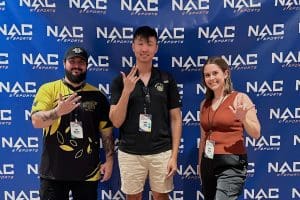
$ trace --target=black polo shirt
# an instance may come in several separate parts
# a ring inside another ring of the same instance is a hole
[[[151,76],[147,88],[141,80],[137,81],[135,88],[129,98],[126,118],[119,130],[119,149],[122,151],[133,154],[146,155],[158,153],[171,149],[172,145],[172,137],[170,123],[169,110],[175,108],[181,107],[181,101],[176,82],[171,75],[152,67]],[[117,105],[123,89],[123,82],[121,74],[113,80],[111,87],[111,105]],[[147,114],[152,114],[152,127],[150,133],[139,131],[139,115],[145,113],[145,108]],[[149,91],[150,97],[150,102],[146,97],[147,90]]]

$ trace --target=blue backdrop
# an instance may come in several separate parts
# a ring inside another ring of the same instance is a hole
[[[222,55],[231,67],[235,89],[247,93],[256,105],[262,128],[262,138],[254,140],[247,136],[245,142],[249,155],[248,177],[241,199],[300,199],[300,186],[299,182],[300,170],[299,150],[300,142],[300,107],[299,103],[300,89],[300,2],[296,0],[132,0],[0,0],[0,199],[11,200],[31,199],[37,200],[39,187],[38,168],[42,144],[42,131],[32,127],[29,115],[33,99],[40,85],[46,82],[62,78],[64,73],[62,60],[64,52],[69,46],[78,44],[86,48],[90,53],[88,69],[88,81],[103,90],[110,97],[110,81],[121,71],[127,71],[135,63],[131,47],[131,42],[134,30],[137,26],[148,25],[156,28],[159,36],[159,51],[154,60],[154,65],[172,73],[176,79],[183,101],[183,135],[181,140],[178,170],[175,180],[175,190],[169,194],[171,200],[202,200],[201,186],[198,178],[197,161],[199,142],[199,103],[204,97],[205,88],[201,85],[200,72],[206,57],[213,55]],[[99,186],[99,199],[126,199],[120,191],[119,173],[116,159],[112,180]],[[149,199],[151,195],[148,185],[144,191],[145,199]]]

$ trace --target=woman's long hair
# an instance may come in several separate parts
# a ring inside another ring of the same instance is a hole
[[[225,84],[224,88],[224,92],[223,94],[224,96],[231,93],[234,90],[233,87],[230,74],[231,75],[229,66],[223,58],[219,56],[215,56],[208,58],[203,67],[202,72],[202,84],[206,87],[206,91],[205,95],[207,100],[212,100],[214,97],[214,92],[210,89],[207,86],[205,82],[204,71],[205,66],[208,64],[215,64],[220,67],[220,68],[224,73],[227,69],[228,73],[228,75],[226,79],[224,80]]]

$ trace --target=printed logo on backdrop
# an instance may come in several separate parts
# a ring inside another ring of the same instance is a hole
[[[172,190],[174,191],[169,192],[168,197],[169,200],[184,200],[184,191]],[[148,196],[148,200],[149,200],[153,199],[153,195],[151,191],[149,191],[148,194],[149,194]]]
[[[194,166],[193,166],[190,164],[186,166],[187,165],[183,165],[182,164],[178,165],[177,173],[180,177],[181,175],[181,179],[188,180],[198,180],[199,178],[200,173],[199,172],[198,165]]]
[[[299,107],[293,108],[287,107],[285,108],[270,108],[269,117],[270,120],[277,120],[279,124],[280,123],[284,123],[289,124],[300,123],[300,109]]]
[[[209,12],[209,6],[210,0],[172,0],[172,11],[178,11],[183,15],[203,15],[203,14],[207,15]]]
[[[268,41],[268,40],[272,41],[276,40],[280,40],[284,39],[285,32],[284,29],[284,24],[267,24],[263,25],[249,25],[248,28],[248,37],[251,38],[256,38],[256,41]]]
[[[13,120],[12,119],[12,111],[7,109],[0,109],[0,127],[1,125],[5,126],[9,126],[11,125]]]
[[[251,200],[256,199],[260,200],[265,199],[280,199],[280,192],[279,188],[259,188],[261,189],[257,188],[259,189],[244,189],[244,193],[243,198],[245,200]]]
[[[38,137],[1,137],[1,148],[11,150],[11,152],[21,153],[25,153],[38,152],[39,148],[38,143]]]
[[[53,0],[19,0],[19,5],[20,7],[25,6],[29,8],[30,8],[30,12],[43,13],[55,13],[56,11],[56,3],[52,1],[55,1]]]
[[[0,27],[0,36],[3,35],[6,39],[7,40],[17,40],[21,41],[28,40],[32,40],[33,33],[32,31],[33,27],[32,24],[10,24],[12,25],[5,24],[1,24]]]
[[[104,83],[99,83],[98,85],[98,89],[105,94],[106,97],[110,99],[110,94],[111,96],[110,89],[110,84],[109,83],[103,84]]]
[[[254,177],[255,173],[255,163],[253,162],[248,162],[247,171],[247,172],[246,176],[250,178],[250,177]]]
[[[122,56],[121,58],[121,62],[120,66],[123,68],[130,68],[134,66],[135,64],[135,58],[132,56]],[[153,67],[156,67],[154,68],[158,67],[158,58],[159,57],[155,56],[152,61]]]
[[[4,190],[4,200],[38,200],[40,199],[39,195],[39,191],[37,190],[26,190],[16,191],[14,190],[10,191]]]
[[[200,111],[198,110],[195,112],[193,112],[189,110],[188,112],[184,113],[183,113],[182,117],[183,115],[183,126],[199,126],[200,118],[199,120]]]
[[[5,10],[5,6],[6,4],[5,0],[0,0],[0,11],[4,11]]]
[[[206,26],[208,27],[198,27],[198,39],[206,39],[207,41],[207,43],[214,43],[212,44],[221,43],[230,43],[234,42],[235,38],[235,26],[226,26],[222,27],[216,26],[217,27],[212,27]]]
[[[248,13],[260,12],[261,10],[261,0],[223,0],[224,2],[224,8],[228,8],[232,9],[235,14]]]
[[[294,135],[293,140],[293,146],[296,146],[300,144],[300,135]]]
[[[59,64],[59,60],[58,62],[59,55],[57,54],[45,54],[37,53],[39,54],[27,53],[22,53],[22,64],[31,66],[31,69],[36,70],[58,70]]]
[[[121,11],[127,11],[131,14],[129,15],[144,16],[157,16],[158,14],[158,0],[121,0],[120,3]]]
[[[0,70],[3,69],[5,70],[8,69],[9,61],[8,57],[9,59],[9,57],[8,53],[0,52]]]
[[[300,1],[298,0],[275,0],[274,2],[274,6],[277,7],[282,7],[283,10],[286,11],[300,10]]]
[[[295,89],[296,91],[300,91],[300,80],[296,80],[295,83]]]
[[[237,54],[239,55],[231,55],[225,56],[227,55],[222,55],[222,58],[226,61],[229,66],[231,70],[254,70],[256,69],[258,64],[257,57],[259,55],[255,54],[249,54],[243,55]]]
[[[184,151],[184,138],[181,138],[180,140],[179,149],[178,153],[183,153]]]
[[[279,135],[273,135],[269,136],[262,136],[258,139],[255,139],[251,137],[247,136],[245,138],[245,145],[248,149],[248,147],[252,147],[254,151],[279,151],[281,146],[281,136]]]
[[[209,56],[199,56],[195,57],[189,56],[186,57],[182,56],[172,56],[171,60],[172,66],[172,68],[176,68],[180,69],[181,72],[201,72],[203,66],[208,57]]]
[[[89,56],[88,61],[88,65],[87,67],[88,71],[95,71],[97,72],[102,71],[100,72],[105,72],[109,71],[109,67],[110,63],[109,64],[110,59],[109,56],[96,56],[98,57]]]
[[[165,27],[166,28],[161,29],[155,28],[156,31],[158,35],[158,43],[161,44],[183,44],[184,42],[184,34],[185,28],[183,27],[175,27],[171,29],[169,29]]]
[[[120,190],[115,191],[111,190],[100,190],[100,194],[97,196],[100,196],[100,199],[103,200],[110,200],[114,199],[121,200],[126,200],[126,195]]]
[[[275,80],[271,81],[266,81],[260,82],[256,81],[252,82],[247,81],[246,84],[246,89],[247,93],[253,93],[257,95],[255,96],[266,97],[271,97],[278,96],[282,96],[283,92],[283,87],[284,81],[282,80]]]
[[[119,44],[131,44],[133,37],[133,27],[96,27],[96,38],[99,39],[104,38],[106,41],[106,43]]]
[[[58,26],[53,26],[47,25],[46,30],[47,28],[47,37],[51,37],[55,38],[57,42],[70,43],[81,43],[83,42],[84,34],[84,28],[81,26]]]
[[[293,161],[289,162],[285,161],[286,162],[268,162],[268,173],[273,174],[274,174],[277,176],[291,177],[300,176],[300,162]]]
[[[0,94],[6,94],[9,96],[7,97],[24,98],[31,98],[35,97],[37,89],[36,88],[36,82],[17,82],[19,81],[13,82],[4,82],[0,81]]]
[[[292,188],[291,195],[292,199],[300,199],[300,189],[294,188]]]
[[[300,51],[296,52],[288,51],[290,52],[281,52],[275,53],[277,52],[272,52],[272,64],[276,64],[277,63],[281,64],[281,67],[284,68],[289,68],[300,67]]]
[[[0,165],[0,181],[3,180],[10,180],[14,179],[15,173],[15,168],[14,164],[3,163],[1,164]]]
[[[196,94],[198,95],[202,94],[200,95],[205,95],[206,91],[206,87],[202,84],[198,84],[200,83],[196,84]]]
[[[39,178],[39,166],[36,162],[35,164],[27,164],[26,171],[27,175],[30,176],[34,176],[34,178]]]
[[[198,190],[196,192],[196,200],[204,200],[204,196],[202,192]]]
[[[69,8],[71,9],[75,8],[75,9],[79,10],[79,13],[88,14],[101,14],[103,15],[107,13],[107,0],[69,0]]]

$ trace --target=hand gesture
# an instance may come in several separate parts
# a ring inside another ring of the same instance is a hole
[[[133,66],[129,74],[126,76],[124,72],[121,72],[123,80],[123,82],[124,86],[123,91],[130,93],[134,90],[136,83],[140,78],[138,77],[140,76],[136,76],[137,68],[136,66]]]
[[[65,100],[60,92],[59,97],[58,104],[56,108],[55,107],[57,115],[60,116],[67,114],[71,112],[79,106],[80,104],[79,100],[81,99],[81,96],[78,96],[77,93],[74,93],[67,98]]]
[[[255,105],[248,101],[248,103],[246,100],[243,94],[239,95],[237,95],[236,100],[236,105],[235,107],[229,106],[229,107],[235,115],[237,119],[241,121],[242,123],[245,120],[247,112],[251,109],[255,107]]]

